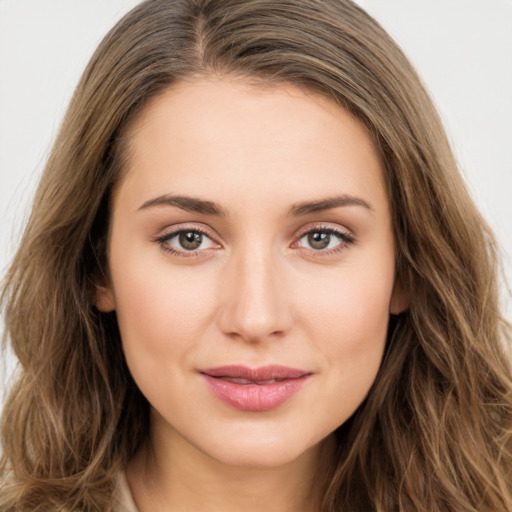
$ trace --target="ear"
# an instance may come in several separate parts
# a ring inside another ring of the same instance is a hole
[[[410,302],[410,294],[409,289],[404,286],[401,280],[397,278],[394,285],[390,303],[390,313],[396,315],[405,312],[409,308]]]
[[[112,312],[115,308],[115,302],[113,293],[110,285],[107,281],[106,283],[96,285],[95,300],[95,305],[98,310],[105,313]]]

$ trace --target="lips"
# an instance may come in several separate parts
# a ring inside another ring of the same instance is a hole
[[[232,365],[205,369],[200,372],[214,395],[226,404],[237,409],[247,411],[266,411],[276,408],[288,400],[300,390],[304,382],[310,377],[312,373],[301,370],[277,365],[271,365],[254,369],[237,365]]]

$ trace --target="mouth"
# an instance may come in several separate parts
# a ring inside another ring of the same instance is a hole
[[[304,383],[313,373],[305,371],[278,365],[271,365],[253,369],[244,366],[232,365],[206,369],[199,372],[202,376],[215,396],[227,405],[243,411],[266,411],[276,408],[288,400],[299,391]]]

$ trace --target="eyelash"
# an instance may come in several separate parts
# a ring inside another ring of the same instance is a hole
[[[198,233],[208,238],[213,241],[213,237],[206,230],[199,227],[189,228],[183,228],[177,229],[155,239],[154,241],[159,244],[162,250],[175,256],[182,257],[200,257],[203,250],[188,251],[184,249],[182,250],[178,250],[167,244],[169,241],[181,233]]]
[[[298,243],[305,236],[312,233],[321,233],[336,237],[340,239],[340,243],[336,247],[325,250],[321,249],[317,250],[310,248],[302,248],[320,256],[327,256],[338,253],[343,250],[348,246],[356,242],[356,237],[344,231],[327,226],[319,226],[312,227],[300,232],[296,236],[296,241],[293,242],[292,246]],[[189,251],[185,250],[178,250],[167,244],[169,241],[182,233],[197,233],[205,236],[215,243],[213,238],[208,231],[199,227],[192,228],[180,228],[153,239],[155,243],[159,244],[162,250],[175,256],[182,257],[201,257],[203,252],[207,249]]]
[[[297,241],[292,244],[293,245],[299,242],[306,235],[314,233],[321,233],[336,237],[340,239],[340,243],[334,248],[322,250],[323,249],[317,250],[310,248],[303,248],[321,256],[327,256],[335,254],[345,249],[350,245],[356,243],[356,237],[345,231],[328,226],[319,225],[311,228],[308,228],[300,232],[297,236]]]

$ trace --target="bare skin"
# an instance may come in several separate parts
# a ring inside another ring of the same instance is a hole
[[[361,123],[327,98],[286,85],[258,89],[244,79],[202,78],[174,86],[152,101],[130,128],[128,169],[114,191],[108,251],[110,282],[98,289],[97,304],[102,311],[116,310],[126,359],[135,381],[151,405],[151,437],[127,468],[127,475],[139,512],[223,511],[314,511],[317,507],[321,480],[333,449],[332,432],[346,421],[363,401],[377,374],[384,348],[390,311],[398,313],[407,307],[407,294],[395,280],[395,252],[390,212],[379,155]],[[212,390],[208,369],[237,364],[252,370],[278,364],[304,373],[303,384],[281,403],[259,411],[254,404],[242,407],[219,398]]]
[[[214,510],[233,512],[243,510],[254,512],[263,510],[271,512],[311,512],[316,511],[322,489],[322,477],[327,468],[334,445],[334,440],[330,437],[317,446],[290,463],[276,468],[243,468],[225,464],[197,455],[194,450],[178,450],[174,447],[167,447],[180,456],[164,462],[165,467],[159,468],[159,457],[155,456],[154,447],[148,447],[140,451],[128,467],[127,474],[134,500],[141,512],[166,511],[193,511],[204,512]]]

